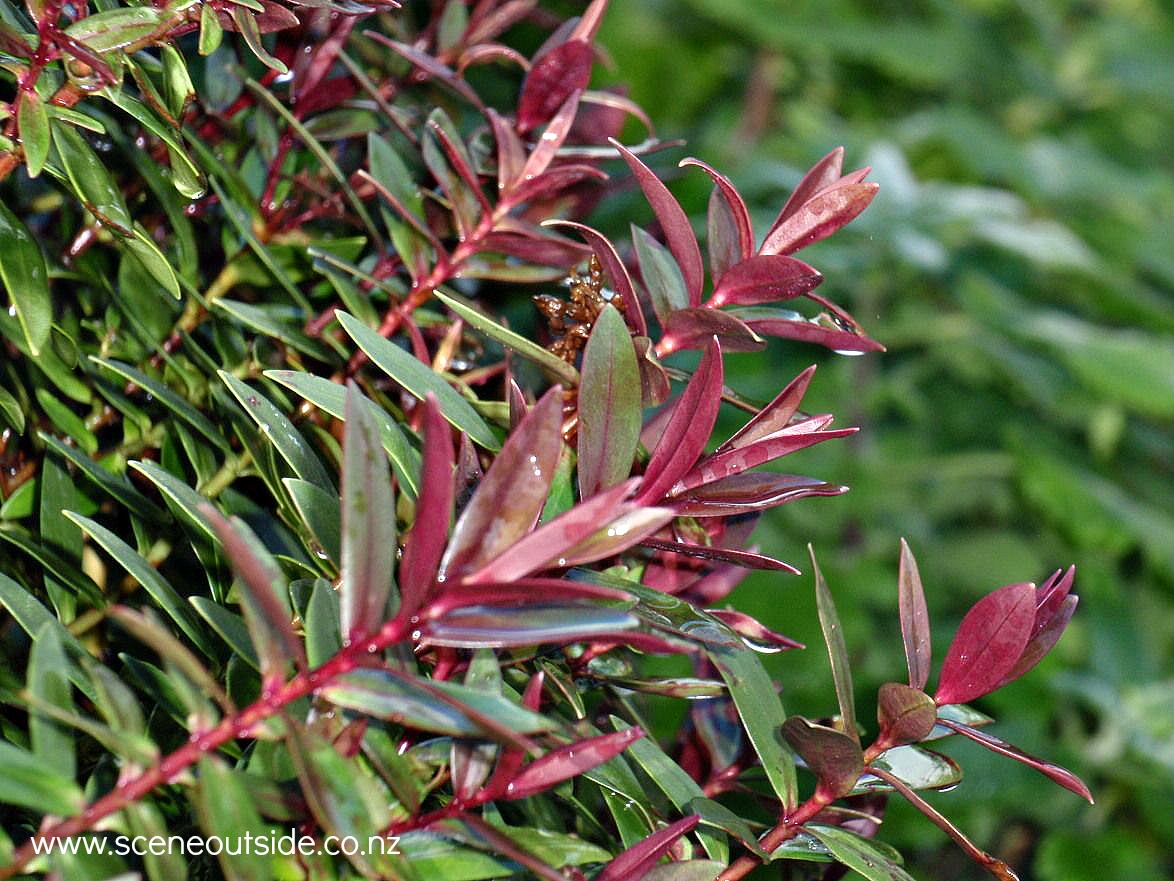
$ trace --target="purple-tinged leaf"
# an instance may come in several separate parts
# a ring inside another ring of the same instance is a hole
[[[388,463],[376,422],[352,380],[346,388],[342,481],[342,525],[340,602],[341,630],[344,640],[353,641],[380,628],[389,612],[389,599],[392,595],[393,566],[397,543],[395,528],[395,506]]]
[[[638,626],[638,620],[624,610],[596,605],[549,602],[522,606],[468,606],[455,609],[439,619],[428,623],[422,631],[422,640],[429,644],[462,648],[529,646],[547,643],[564,644],[597,640],[626,642],[625,631]]]
[[[508,800],[520,799],[536,794],[603,764],[621,753],[633,742],[644,736],[644,731],[637,726],[618,732],[614,732],[573,742],[548,753],[527,765],[507,786],[503,797]]]
[[[816,194],[837,182],[841,178],[845,148],[841,146],[834,149],[822,158],[806,173],[788,199],[778,216],[769,229],[768,234],[773,233],[776,228]]]
[[[470,20],[465,40],[472,46],[495,38],[529,15],[537,4],[537,0],[506,0],[506,2],[494,4],[492,10],[483,16],[475,14]]]
[[[760,653],[774,653],[785,650],[805,648],[805,645],[768,628],[751,616],[735,610],[726,610],[708,609],[707,612],[722,621],[741,636],[748,647]]]
[[[700,160],[691,157],[681,160],[679,167],[695,166],[702,169],[713,181],[716,186],[715,191],[728,210],[727,215],[732,223],[735,234],[732,244],[736,245],[736,250],[732,247],[728,250],[739,255],[741,261],[749,259],[753,253],[754,241],[752,224],[748,209],[740,194],[728,178]],[[710,266],[714,278],[718,278],[726,267]],[[711,199],[710,212],[713,217],[713,199]],[[713,234],[712,224],[709,233]]]
[[[567,189],[589,180],[599,182],[608,180],[608,175],[601,170],[584,164],[557,165],[532,179],[523,179],[510,189],[504,198],[509,205],[518,205],[555,197]]]
[[[452,819],[438,821],[425,827],[442,833],[447,837],[456,838],[490,853],[504,857],[524,868],[526,876],[547,881],[567,881],[567,876],[557,869],[541,860],[507,834],[502,828],[490,825],[477,814],[465,812]]]
[[[646,507],[628,503],[620,515],[596,530],[593,534],[569,549],[556,561],[559,565],[574,566],[605,559],[620,553],[659,531],[677,516],[674,509],[663,507]]]
[[[749,551],[648,538],[641,542],[641,546],[694,558],[730,563],[751,569],[770,571],[784,571],[794,574],[800,574],[798,569],[789,564],[770,557]]]
[[[496,798],[516,776],[526,757],[525,751],[514,747],[508,747],[502,750],[492,776],[484,788],[485,798]],[[522,706],[536,713],[540,710],[542,693],[545,682],[545,673],[540,670],[530,678],[522,696]]]
[[[666,321],[662,322],[664,331],[660,344],[661,351],[665,353],[680,350],[703,349],[715,335],[720,342],[724,351],[744,352],[761,350],[767,343],[745,323],[731,314],[708,308],[696,307],[678,309],[670,314]]]
[[[643,407],[656,406],[664,402],[671,393],[671,382],[665,369],[656,357],[655,347],[650,338],[643,336],[638,336],[633,338],[637,354],[637,361],[640,374],[642,402]]]
[[[1065,603],[1073,585],[1075,573],[1075,566],[1070,566],[1067,571],[1058,570],[1043,583],[1036,591],[1036,598],[1037,610],[1036,614],[1034,632],[1038,634],[1046,627],[1050,618],[1057,614]]]
[[[842,628],[830,590],[815,558],[813,547],[809,543],[808,548],[814,574],[817,608],[821,629],[828,652],[840,713],[837,727],[859,744],[859,734],[857,730],[853,688],[847,650]]]
[[[497,184],[499,192],[503,193],[513,187],[520,177],[527,160],[524,144],[507,121],[492,108],[488,108],[487,112],[497,147]]]
[[[575,120],[582,94],[582,90],[574,90],[566,99],[547,125],[542,135],[527,159],[521,174],[521,180],[529,181],[543,174],[548,168],[566,139]]]
[[[791,299],[808,293],[822,282],[822,275],[810,265],[794,258],[778,254],[755,256],[737,264],[720,277],[708,306],[712,308],[728,305],[751,306]]]
[[[898,580],[899,594],[899,612],[910,687],[922,691],[927,685],[932,659],[931,648],[931,635],[928,613],[922,584],[916,561],[907,543],[902,537]]]
[[[849,487],[824,482],[815,478],[754,472],[745,473],[707,484],[673,499],[677,512],[684,517],[727,517],[765,510],[809,496],[843,496]]]
[[[449,588],[429,606],[427,614],[430,618],[440,619],[455,609],[471,606],[508,606],[541,605],[553,602],[590,601],[602,601],[610,603],[626,603],[631,601],[631,595],[617,588],[571,581],[558,577],[521,577],[507,581],[465,581]]]
[[[561,447],[562,387],[556,385],[532,408],[523,421],[509,437],[459,518],[440,566],[440,577],[447,579],[465,571],[481,568],[532,529],[546,501]]]
[[[879,740],[886,748],[920,742],[928,737],[936,724],[936,703],[920,689],[897,683],[886,683],[879,688],[878,695],[877,717],[880,728]]]
[[[472,166],[473,160],[455,127],[444,111],[438,108],[428,117],[427,130],[437,141],[449,163],[476,200],[481,211],[486,215],[491,215],[493,211],[483,191],[478,177]],[[446,182],[441,178],[441,184]]]
[[[935,700],[938,704],[966,703],[994,690],[1017,664],[1032,634],[1035,615],[1035,590],[1033,584],[1017,583],[997,589],[980,600],[965,615],[949,648],[941,672]]]
[[[663,327],[676,310],[687,308],[690,304],[689,296],[681,270],[670,252],[647,232],[632,224],[631,235],[643,285],[653,306],[654,311]]]
[[[590,251],[578,242],[560,237],[546,235],[536,229],[526,229],[523,225],[514,229],[502,228],[500,224],[498,229],[484,237],[482,248],[484,253],[499,253],[538,265],[559,267],[564,273],[567,266],[580,262],[590,255]],[[462,272],[466,277],[470,273]]]
[[[578,483],[581,498],[588,499],[602,491],[618,485],[629,477],[639,442],[642,419],[642,400],[639,370],[632,340],[626,323],[614,306],[608,303],[598,317],[584,349],[578,395]]]
[[[605,274],[609,277],[613,289],[626,303],[626,316],[639,336],[647,336],[647,325],[631,279],[613,244],[604,236],[592,228],[576,222],[560,220],[548,220],[543,222],[543,226],[567,227],[576,230],[592,248]]]
[[[594,38],[600,25],[603,15],[607,8],[609,0],[593,0],[576,23],[570,33],[571,38],[591,42]]]
[[[525,79],[518,105],[517,123],[520,133],[526,134],[551,119],[570,96],[587,88],[590,81],[594,52],[589,42],[573,38],[546,52],[534,62]]]
[[[1078,603],[1078,596],[1072,595],[1064,597],[1055,613],[1046,619],[1031,638],[1018,662],[997,687],[1000,687],[1022,676],[1036,666],[1058,641],[1075,611]]]
[[[462,583],[471,584],[493,582],[507,582],[556,565],[562,556],[601,529],[601,524],[607,524],[629,510],[624,501],[635,489],[638,479],[633,478],[573,507],[525,536],[480,570],[462,579]]]
[[[414,65],[448,86],[480,110],[485,111],[484,104],[476,92],[457,73],[428,53],[417,49],[407,44],[396,41],[376,31],[366,30],[363,35],[391,49]]]
[[[711,278],[718,279],[745,258],[738,237],[738,231],[732,210],[719,189],[713,188],[708,202],[706,232],[707,251]]]
[[[849,794],[865,770],[865,763],[860,745],[856,739],[839,730],[816,724],[800,716],[792,716],[786,720],[782,728],[782,735],[818,779],[817,793],[827,799],[837,799]]]
[[[672,487],[670,495],[675,498],[696,487],[715,482],[743,472],[749,469],[821,442],[851,435],[859,429],[853,428],[823,430],[804,428],[807,423],[800,423],[744,447],[726,450],[712,455],[703,460]]]
[[[246,625],[258,657],[266,685],[279,684],[285,680],[287,664],[292,660],[298,669],[305,669],[306,661],[302,642],[295,635],[292,624],[293,614],[286,587],[286,579],[276,562],[250,528],[236,516],[227,521],[211,504],[202,504],[199,509],[219,538],[227,556],[242,585],[240,592]]]
[[[717,448],[717,452],[745,446],[787,428],[800,405],[816,369],[816,365],[812,365],[804,370],[794,379],[769,403],[764,407],[733,435]]]
[[[689,220],[683,209],[664,184],[637,156],[614,139],[608,139],[628,165],[655,214],[664,234],[667,246],[675,258],[684,278],[690,305],[699,307],[704,279],[704,269],[699,245]]]
[[[458,739],[453,741],[450,764],[454,793],[458,800],[467,801],[473,797],[486,781],[492,769],[497,752],[497,746],[491,742],[462,740]],[[496,656],[490,649],[477,650],[470,660],[464,681],[464,686],[487,693],[500,696],[502,692],[502,677]]]
[[[428,393],[424,402],[424,437],[421,488],[416,509],[416,519],[406,539],[400,574],[402,601],[402,614],[410,616],[423,606],[435,580],[440,560],[446,545],[454,498],[454,455],[451,432],[434,395]]]
[[[731,313],[742,319],[758,334],[813,343],[840,352],[857,352],[886,351],[883,345],[865,335],[858,325],[827,315],[822,315],[814,319],[808,319],[797,313],[786,310],[761,310],[751,308]]]
[[[660,859],[666,855],[680,837],[694,830],[702,820],[699,814],[693,814],[685,817],[651,834],[635,845],[616,856],[596,877],[595,881],[642,881],[656,866]]]
[[[716,339],[711,339],[697,369],[674,408],[667,424],[653,452],[645,473],[639,500],[645,502],[658,502],[693,466],[702,452],[712,432],[720,405],[723,380],[723,365],[720,345]]]
[[[515,430],[530,409],[522,390],[514,377],[510,376],[507,383],[506,395],[509,412],[510,431]]]
[[[945,719],[938,719],[939,723],[953,731],[970,739],[996,753],[1013,759],[1035,769],[1063,787],[1092,803],[1093,799],[1090,790],[1076,775],[1060,766],[1032,756],[1005,741],[966,725]]]
[[[849,183],[836,184],[818,193],[772,231],[767,237],[760,250],[760,254],[792,253],[828,237],[847,224],[863,211],[876,195],[880,185],[873,183]]]

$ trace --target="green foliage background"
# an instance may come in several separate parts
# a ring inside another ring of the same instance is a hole
[[[626,83],[666,136],[685,137],[690,151],[728,172],[753,206],[759,230],[773,217],[803,170],[838,143],[848,146],[847,168],[871,163],[882,194],[853,226],[804,254],[828,276],[823,291],[848,306],[888,353],[864,358],[824,357],[812,347],[777,345],[771,373],[737,372],[737,364],[762,365],[762,356],[731,356],[731,384],[763,400],[812,359],[822,362],[808,402],[864,429],[852,443],[826,444],[787,460],[788,468],[852,485],[851,494],[781,509],[757,534],[765,550],[801,562],[801,541],[812,540],[839,601],[862,702],[870,707],[876,684],[901,677],[894,574],[900,535],[907,537],[919,558],[938,637],[937,658],[966,605],[1000,583],[1044,576],[1071,561],[1077,563],[1081,609],[1057,651],[1032,675],[981,704],[1000,720],[996,731],[1087,776],[1099,802],[1091,809],[1022,766],[956,751],[973,770],[956,791],[931,800],[965,829],[1039,881],[1141,881],[1169,877],[1174,830],[1174,677],[1172,673],[1174,553],[1171,465],[1174,461],[1174,252],[1169,245],[1174,196],[1170,146],[1174,141],[1174,29],[1169,6],[1154,2],[855,2],[851,0],[651,0],[614,5],[600,39],[617,60],[614,81]],[[817,715],[833,711],[809,580],[755,573],[734,596],[737,605],[813,647],[775,658],[789,711]],[[885,838],[912,854],[927,877],[982,878],[922,819],[896,804]],[[709,187],[700,174],[672,183],[692,215],[702,218]],[[608,205],[615,218],[648,219],[637,194]],[[654,164],[667,174],[678,156]]]

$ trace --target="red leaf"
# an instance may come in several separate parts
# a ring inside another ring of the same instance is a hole
[[[590,81],[594,52],[590,44],[584,40],[571,39],[545,53],[534,62],[526,77],[518,103],[517,122],[519,131],[524,134],[529,132],[551,119],[558,110],[574,92],[586,89]]]
[[[638,157],[614,139],[608,139],[631,169],[639,185],[655,214],[664,234],[667,245],[681,269],[691,305],[699,307],[704,279],[704,270],[699,245],[689,220],[683,209],[664,184]]]
[[[492,108],[487,108],[487,116],[490,122],[497,148],[498,175],[498,189],[503,192],[515,185],[527,160],[524,144],[506,120]]]
[[[795,574],[800,574],[799,570],[789,564],[767,556],[743,550],[653,539],[646,539],[641,542],[642,546],[694,558],[719,561],[739,565],[746,568],[762,570],[785,571]]]
[[[616,856],[596,877],[595,881],[639,881],[653,869],[662,857],[666,855],[680,837],[692,831],[700,822],[700,815],[693,814],[651,834],[635,845]]]
[[[697,369],[677,403],[645,471],[642,489],[638,500],[644,502],[659,501],[696,462],[711,434],[720,407],[723,378],[723,368],[720,344],[714,339],[709,342]]]
[[[835,496],[847,492],[848,487],[827,483],[816,479],[792,475],[768,473],[741,473],[700,487],[673,500],[673,504],[680,515],[696,517],[730,516],[761,511],[798,499],[813,496]]]
[[[753,255],[754,241],[751,220],[747,206],[741,196],[728,178],[700,160],[691,157],[682,160],[679,164],[680,167],[692,166],[699,167],[710,176],[728,207],[736,232],[738,248],[742,260],[748,259]],[[711,266],[711,272],[717,273],[715,268]]]
[[[717,448],[717,452],[745,446],[783,429],[787,427],[800,405],[816,369],[815,364],[804,370],[794,379],[768,404],[764,407],[740,429]]]
[[[818,779],[817,793],[828,799],[837,799],[849,794],[865,771],[865,762],[859,743],[851,736],[837,729],[816,724],[800,716],[792,716],[786,720],[782,728],[784,738],[804,760],[810,770]]]
[[[790,299],[807,293],[822,283],[822,275],[811,266],[794,258],[776,254],[752,257],[734,266],[720,278],[709,304],[713,308],[731,304],[745,306],[756,305]]]
[[[666,353],[679,350],[700,349],[705,347],[714,336],[721,342],[723,350],[740,352],[761,350],[766,343],[746,323],[732,315],[709,308],[694,307],[674,310],[664,323],[664,331],[660,345],[661,352]]]
[[[562,226],[574,229],[584,238],[593,249],[605,273],[609,278],[615,292],[621,296],[626,304],[626,317],[640,336],[647,336],[647,326],[632,281],[624,264],[610,240],[592,228],[576,222],[561,220],[548,220],[543,222],[543,226]]]
[[[663,528],[676,517],[676,509],[664,507],[644,507],[638,504],[627,504],[620,515],[602,527],[598,527],[593,534],[566,551],[558,562],[567,566],[575,566],[608,558],[624,551]]]
[[[935,699],[938,704],[966,703],[994,690],[1020,659],[1031,635],[1035,616],[1035,589],[1031,584],[1017,583],[995,590],[976,603],[964,617],[943,664]]]
[[[550,165],[559,149],[565,141],[575,119],[582,94],[582,90],[575,90],[568,96],[549,123],[526,162],[521,175],[522,179],[528,181],[544,173]]]
[[[1034,633],[1016,665],[998,685],[1000,687],[1022,676],[1036,666],[1039,662],[1057,643],[1075,611],[1078,603],[1078,596],[1065,596],[1052,616],[1046,619]]]
[[[510,205],[517,205],[554,197],[563,191],[589,180],[600,182],[608,180],[608,175],[599,169],[584,164],[558,165],[535,178],[518,180],[505,197]]]
[[[727,610],[707,609],[707,613],[722,621],[741,636],[756,643],[776,646],[777,648],[765,649],[758,645],[751,646],[761,652],[806,648],[803,644],[770,629],[751,616],[735,610]]]
[[[546,502],[562,445],[561,427],[562,387],[556,385],[539,400],[509,437],[462,513],[441,563],[440,572],[444,578],[483,566],[531,530]]]
[[[607,761],[623,752],[630,744],[644,736],[644,731],[637,726],[618,732],[614,732],[571,743],[550,752],[526,766],[507,786],[503,797],[510,800],[523,798],[546,790],[565,780],[573,778]]]
[[[814,195],[837,182],[841,177],[844,154],[843,146],[836,148],[817,162],[804,176],[790,196],[778,216],[769,229],[768,236],[784,221],[793,214]]]
[[[754,317],[748,314],[741,316],[751,328],[761,335],[792,339],[818,344],[835,351],[852,352],[885,351],[885,347],[854,327],[846,325],[843,329],[834,328],[802,317],[792,312],[793,317],[776,316]]]
[[[431,604],[428,611],[429,617],[440,618],[456,609],[474,605],[491,606],[514,606],[540,604],[548,604],[554,601],[602,600],[616,602],[630,601],[631,595],[619,589],[552,577],[520,577],[506,581],[464,581],[446,590],[443,595]]]
[[[903,537],[901,543],[899,578],[899,612],[910,686],[915,689],[923,690],[928,680],[931,662],[931,636],[927,609],[921,580],[915,559]]]
[[[526,231],[522,224],[501,224],[498,231],[492,232],[483,239],[482,251],[488,253],[495,252],[518,258],[527,262],[547,266],[567,267],[582,261],[591,253],[578,242],[560,237],[543,235],[538,231]]]
[[[1062,767],[1030,755],[1007,742],[963,724],[939,718],[938,723],[974,741],[996,753],[1013,759],[1035,769],[1063,787],[1092,803],[1094,801],[1088,788],[1076,775]]]
[[[863,211],[876,195],[880,185],[873,183],[854,183],[848,182],[835,185],[819,192],[769,234],[760,250],[761,254],[791,253],[828,237],[847,224]]]
[[[620,609],[606,607],[595,603],[548,602],[523,605],[514,604],[497,606],[485,605],[461,606],[422,626],[421,641],[434,645],[464,648],[530,646],[548,643],[563,645],[579,642],[607,639],[628,643],[625,631],[639,625],[638,619]]]
[[[404,552],[399,571],[402,607],[400,615],[411,616],[423,606],[434,582],[440,560],[446,544],[454,497],[454,456],[451,431],[439,408],[434,394],[428,393],[424,402],[424,436],[421,489],[417,503],[415,523],[406,537]]]

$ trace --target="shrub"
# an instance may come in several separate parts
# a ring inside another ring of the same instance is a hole
[[[897,853],[875,839],[888,797],[905,797],[998,878],[1014,873],[968,840],[918,793],[956,785],[961,769],[923,743],[959,734],[1089,797],[1078,778],[981,730],[993,720],[966,705],[1026,673],[1056,642],[1075,608],[1072,570],[994,590],[964,617],[931,694],[927,606],[913,554],[903,546],[897,599],[909,679],[878,691],[876,737],[862,742],[846,650],[829,587],[810,558],[835,695],[825,718],[789,717],[758,656],[799,644],[722,602],[747,569],[800,574],[748,544],[758,517],[782,503],[845,492],[839,484],[754,468],[853,432],[800,409],[814,369],[792,378],[769,404],[748,400],[723,383],[726,353],[762,351],[768,336],[855,354],[882,350],[849,313],[819,293],[820,271],[792,255],[852,221],[877,194],[864,169],[844,174],[838,149],[810,169],[758,243],[742,197],[724,175],[695,158],[680,165],[712,181],[703,255],[689,217],[645,159],[668,146],[623,91],[590,89],[602,0],[565,22],[527,0],[410,4],[223,2],[88,8],[50,2],[19,10],[0,0],[0,42],[8,91],[1,159],[0,269],[12,306],[0,320],[6,348],[0,403],[5,429],[0,537],[11,551],[2,564],[4,740],[0,745],[0,879],[29,872],[98,880],[133,870],[153,879],[269,877],[739,879],[770,857],[798,876],[908,878]],[[640,189],[656,221],[652,232],[633,226],[626,246],[583,222],[626,183]],[[646,716],[666,699],[689,700],[687,721],[670,744],[648,736]],[[151,837],[199,835],[237,853],[140,852]],[[747,413],[744,427],[715,445],[712,435],[722,406]],[[313,844],[294,853],[238,852],[288,834]],[[646,129],[630,149],[617,139],[637,125]]]

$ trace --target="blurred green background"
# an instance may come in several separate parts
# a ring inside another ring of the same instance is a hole
[[[600,39],[615,60],[611,81],[627,83],[665,136],[688,139],[688,151],[728,172],[751,204],[760,236],[806,168],[837,144],[848,148],[847,168],[870,164],[882,192],[867,212],[843,232],[801,254],[828,276],[821,291],[849,308],[889,353],[849,359],[797,344],[772,343],[771,356],[731,355],[729,381],[739,391],[766,400],[806,364],[820,362],[807,407],[864,429],[853,443],[830,443],[785,460],[785,469],[850,484],[852,492],[838,499],[805,501],[769,514],[757,534],[765,549],[808,568],[802,543],[812,541],[837,598],[853,659],[862,717],[872,712],[876,685],[903,676],[895,585],[899,536],[906,536],[917,555],[929,598],[939,662],[961,614],[981,594],[1008,581],[1038,580],[1075,561],[1082,606],[1057,650],[1029,676],[977,705],[999,719],[993,732],[1084,775],[1099,800],[1092,808],[1022,766],[958,744],[946,748],[970,770],[961,787],[931,800],[976,839],[1038,881],[1153,881],[1174,876],[1174,675],[1172,671],[1174,558],[1174,234],[1174,24],[1168,3],[977,0],[890,2],[739,0],[647,0],[613,4]],[[820,641],[810,579],[759,575],[744,582],[734,602],[812,648],[772,658],[789,712],[832,713],[830,674]],[[936,880],[986,877],[916,812],[895,804],[882,836],[911,855],[915,874]],[[709,187],[703,175],[676,172],[680,149],[653,161],[693,216],[703,218]],[[607,218],[651,219],[635,194],[609,206]]]

